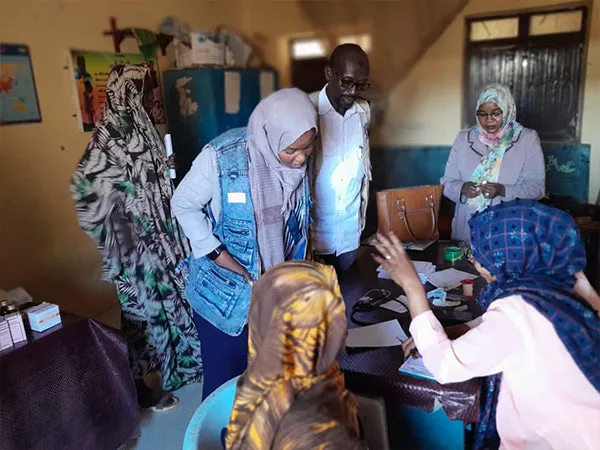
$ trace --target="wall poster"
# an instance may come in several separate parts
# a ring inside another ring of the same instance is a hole
[[[115,65],[124,64],[142,64],[146,62],[150,64],[154,95],[151,116],[155,124],[164,124],[165,122],[157,65],[155,60],[146,61],[142,54],[120,54],[105,52],[94,52],[70,50],[70,62],[73,74],[74,90],[78,106],[78,113],[80,120],[81,131],[92,131],[96,123],[102,118],[106,96],[106,83],[111,70]]]
[[[29,49],[28,45],[0,43],[0,125],[23,123],[41,122],[41,116],[33,72]]]

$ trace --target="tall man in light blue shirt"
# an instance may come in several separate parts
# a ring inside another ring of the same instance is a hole
[[[365,52],[356,44],[342,44],[334,50],[325,71],[327,83],[322,90],[311,95],[311,99],[318,111],[320,137],[312,164],[313,203],[312,248],[316,259],[333,266],[340,273],[348,270],[355,261],[365,220],[368,197],[368,187],[371,176],[368,129],[370,120],[370,105],[359,95],[370,87],[369,74],[369,61]]]

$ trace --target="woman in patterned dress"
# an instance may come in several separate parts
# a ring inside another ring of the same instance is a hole
[[[170,204],[173,188],[167,173],[163,144],[144,106],[144,99],[151,93],[147,66],[116,66],[111,72],[107,84],[104,117],[97,125],[86,150],[71,181],[71,187],[80,226],[96,243],[103,258],[103,279],[115,284],[122,311],[122,329],[128,342],[130,362],[141,407],[162,410],[175,406],[178,400],[172,395],[153,392],[143,381],[145,375],[158,370],[162,378],[163,390],[170,391],[201,378],[202,366],[200,347],[191,310],[185,298],[184,276],[176,269],[189,253],[189,246],[171,215]]]

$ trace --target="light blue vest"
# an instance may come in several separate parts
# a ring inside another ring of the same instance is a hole
[[[257,246],[256,224],[248,171],[248,157],[246,135],[246,128],[236,128],[216,137],[210,144],[214,148],[219,175],[221,195],[221,217],[213,218],[209,207],[205,208],[212,221],[214,234],[236,260],[245,267],[256,281],[261,274],[260,258]],[[240,335],[246,323],[251,295],[251,287],[242,276],[220,267],[213,261],[206,257],[196,259],[192,253],[188,261],[189,275],[186,290],[188,301],[196,312],[222,332],[232,336]],[[229,203],[228,193],[245,194],[246,203]],[[306,208],[310,207],[308,184],[306,179],[303,188]],[[305,223],[301,224],[306,235],[309,225],[310,216],[307,211]],[[296,257],[305,258],[305,247],[303,254]]]

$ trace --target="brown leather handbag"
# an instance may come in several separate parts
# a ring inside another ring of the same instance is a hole
[[[406,188],[390,189],[377,192],[378,232],[383,233],[394,232],[402,242],[413,242],[434,240],[439,239],[438,220],[442,188],[440,184]]]

